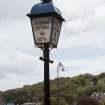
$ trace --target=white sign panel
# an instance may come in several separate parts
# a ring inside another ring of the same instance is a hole
[[[52,38],[52,42],[56,47],[57,45],[59,36],[61,27],[61,22],[56,18],[54,18],[53,25],[53,29]]]
[[[36,43],[45,43],[50,41],[51,27],[51,17],[42,17],[44,18],[40,17],[42,18],[36,18],[32,19],[32,24],[35,38]]]

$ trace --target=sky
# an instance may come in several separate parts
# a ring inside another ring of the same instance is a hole
[[[61,31],[58,45],[57,49],[52,49],[50,52],[50,60],[54,60],[54,64],[50,64],[50,78],[53,79],[57,77],[57,66],[60,61],[64,66],[65,71],[63,73],[60,69],[59,71],[59,75],[65,77],[70,77],[85,73],[98,74],[102,72],[105,72],[105,0],[53,0],[54,6],[58,7],[66,21],[63,23]],[[31,9],[34,4],[40,3],[40,0],[0,0],[0,90],[3,91],[10,89],[18,88],[23,86],[25,85],[29,85],[43,81],[43,62],[39,60],[39,57],[43,54],[41,50],[40,49],[35,47],[33,39],[31,27],[29,18],[25,15],[30,12]]]

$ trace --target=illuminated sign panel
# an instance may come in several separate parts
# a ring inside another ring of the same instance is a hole
[[[61,26],[61,22],[57,19],[59,18],[54,17],[53,23],[53,27],[52,38],[52,45],[53,43],[56,47],[58,42]]]
[[[34,32],[33,31],[36,43],[45,43],[50,42],[51,28],[52,23],[51,25],[52,21],[51,17],[42,17],[40,18],[33,18],[32,21],[32,25]]]

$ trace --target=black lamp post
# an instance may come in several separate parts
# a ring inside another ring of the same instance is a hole
[[[31,12],[31,13],[26,16],[30,17],[32,28],[34,41],[35,45],[43,50],[43,57],[40,57],[40,59],[44,61],[44,105],[50,105],[50,87],[49,70],[49,62],[52,63],[52,61],[50,61],[49,56],[49,49],[56,48],[57,48],[58,41],[61,28],[62,22],[65,20],[62,17],[60,12],[58,8],[54,7],[52,2],[51,1],[53,0],[42,0],[42,3],[37,4],[32,7]]]

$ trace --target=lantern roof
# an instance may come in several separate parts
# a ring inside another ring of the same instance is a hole
[[[53,3],[51,2],[47,3],[40,3],[33,6],[29,15],[28,13],[29,18],[30,17],[38,15],[52,14],[55,14],[62,18],[62,20],[64,20],[61,15],[61,13],[58,8],[57,9],[54,5],[53,7]]]

